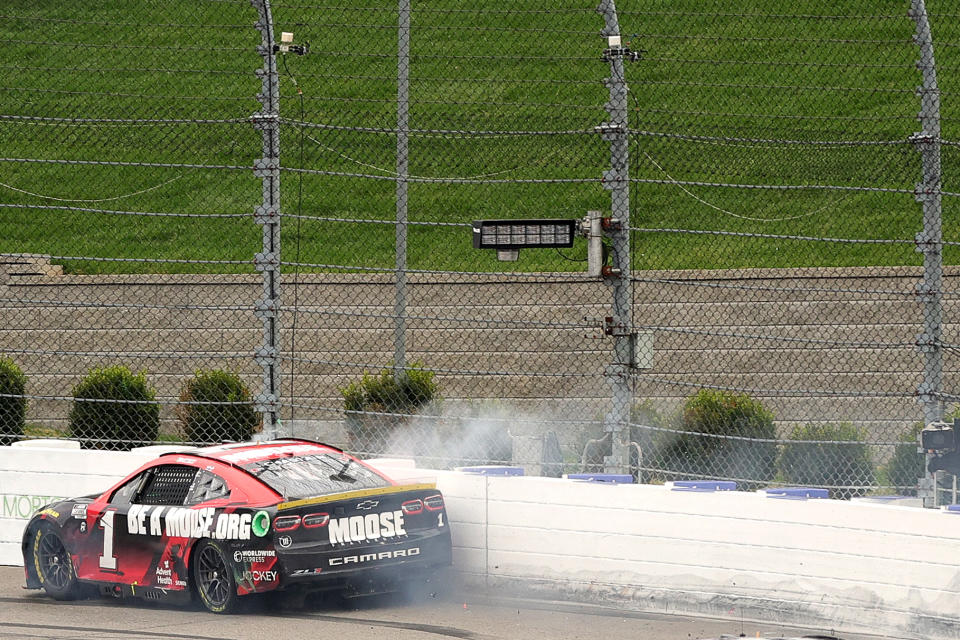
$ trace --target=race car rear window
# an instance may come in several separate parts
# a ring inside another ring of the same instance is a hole
[[[247,470],[280,494],[287,500],[293,500],[332,494],[351,490],[384,487],[391,483],[370,469],[346,456],[335,453],[320,453],[307,455],[293,456],[253,462],[241,465]]]
[[[186,498],[186,504],[191,505],[215,499],[229,496],[230,492],[229,488],[224,480],[216,474],[206,471],[200,471],[196,476]]]

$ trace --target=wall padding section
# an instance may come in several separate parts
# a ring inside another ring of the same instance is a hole
[[[616,485],[546,478],[485,476],[415,468],[409,461],[387,459],[370,462],[399,482],[433,481],[444,494],[454,543],[455,570],[469,584],[542,597],[598,603],[632,609],[729,617],[930,640],[960,637],[960,515],[913,507],[852,501],[773,499],[761,493],[734,492],[696,493],[649,485]],[[156,450],[125,453],[9,447],[0,447],[0,489],[5,507],[0,523],[0,564],[21,564],[19,540],[27,515],[41,498],[100,492],[156,454]]]

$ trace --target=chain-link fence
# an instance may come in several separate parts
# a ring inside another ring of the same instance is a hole
[[[547,475],[586,470],[628,471],[649,482],[697,478],[734,479],[744,488],[781,484],[823,485],[839,496],[916,491],[924,460],[915,443],[919,425],[951,415],[960,396],[956,307],[960,237],[951,218],[960,190],[953,172],[960,159],[960,15],[944,1],[818,3],[677,1],[666,3],[517,0],[502,6],[464,0],[371,0],[361,3],[252,0],[97,0],[80,5],[14,0],[2,8],[0,207],[0,438],[67,437],[105,448],[159,441],[208,442],[280,435],[322,439],[364,455],[413,455],[432,467],[507,462]],[[585,236],[566,248],[535,248],[536,219],[573,220]],[[510,252],[473,248],[475,221],[515,221],[487,225],[512,235]]]

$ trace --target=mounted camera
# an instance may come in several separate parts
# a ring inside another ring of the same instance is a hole
[[[928,463],[928,471],[933,472],[942,470],[954,475],[960,475],[960,452],[958,448],[957,434],[960,429],[960,419],[954,419],[952,424],[943,422],[931,423],[921,430],[921,447],[926,451],[935,455]]]

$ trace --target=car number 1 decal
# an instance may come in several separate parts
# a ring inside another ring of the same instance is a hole
[[[438,528],[440,528],[444,527],[443,513],[442,511],[438,513]]]
[[[102,569],[113,570],[117,570],[117,558],[113,555],[114,535],[114,522],[115,510],[110,510],[103,513],[100,521],[100,525],[104,532],[103,539],[103,554],[99,556],[99,567]]]

